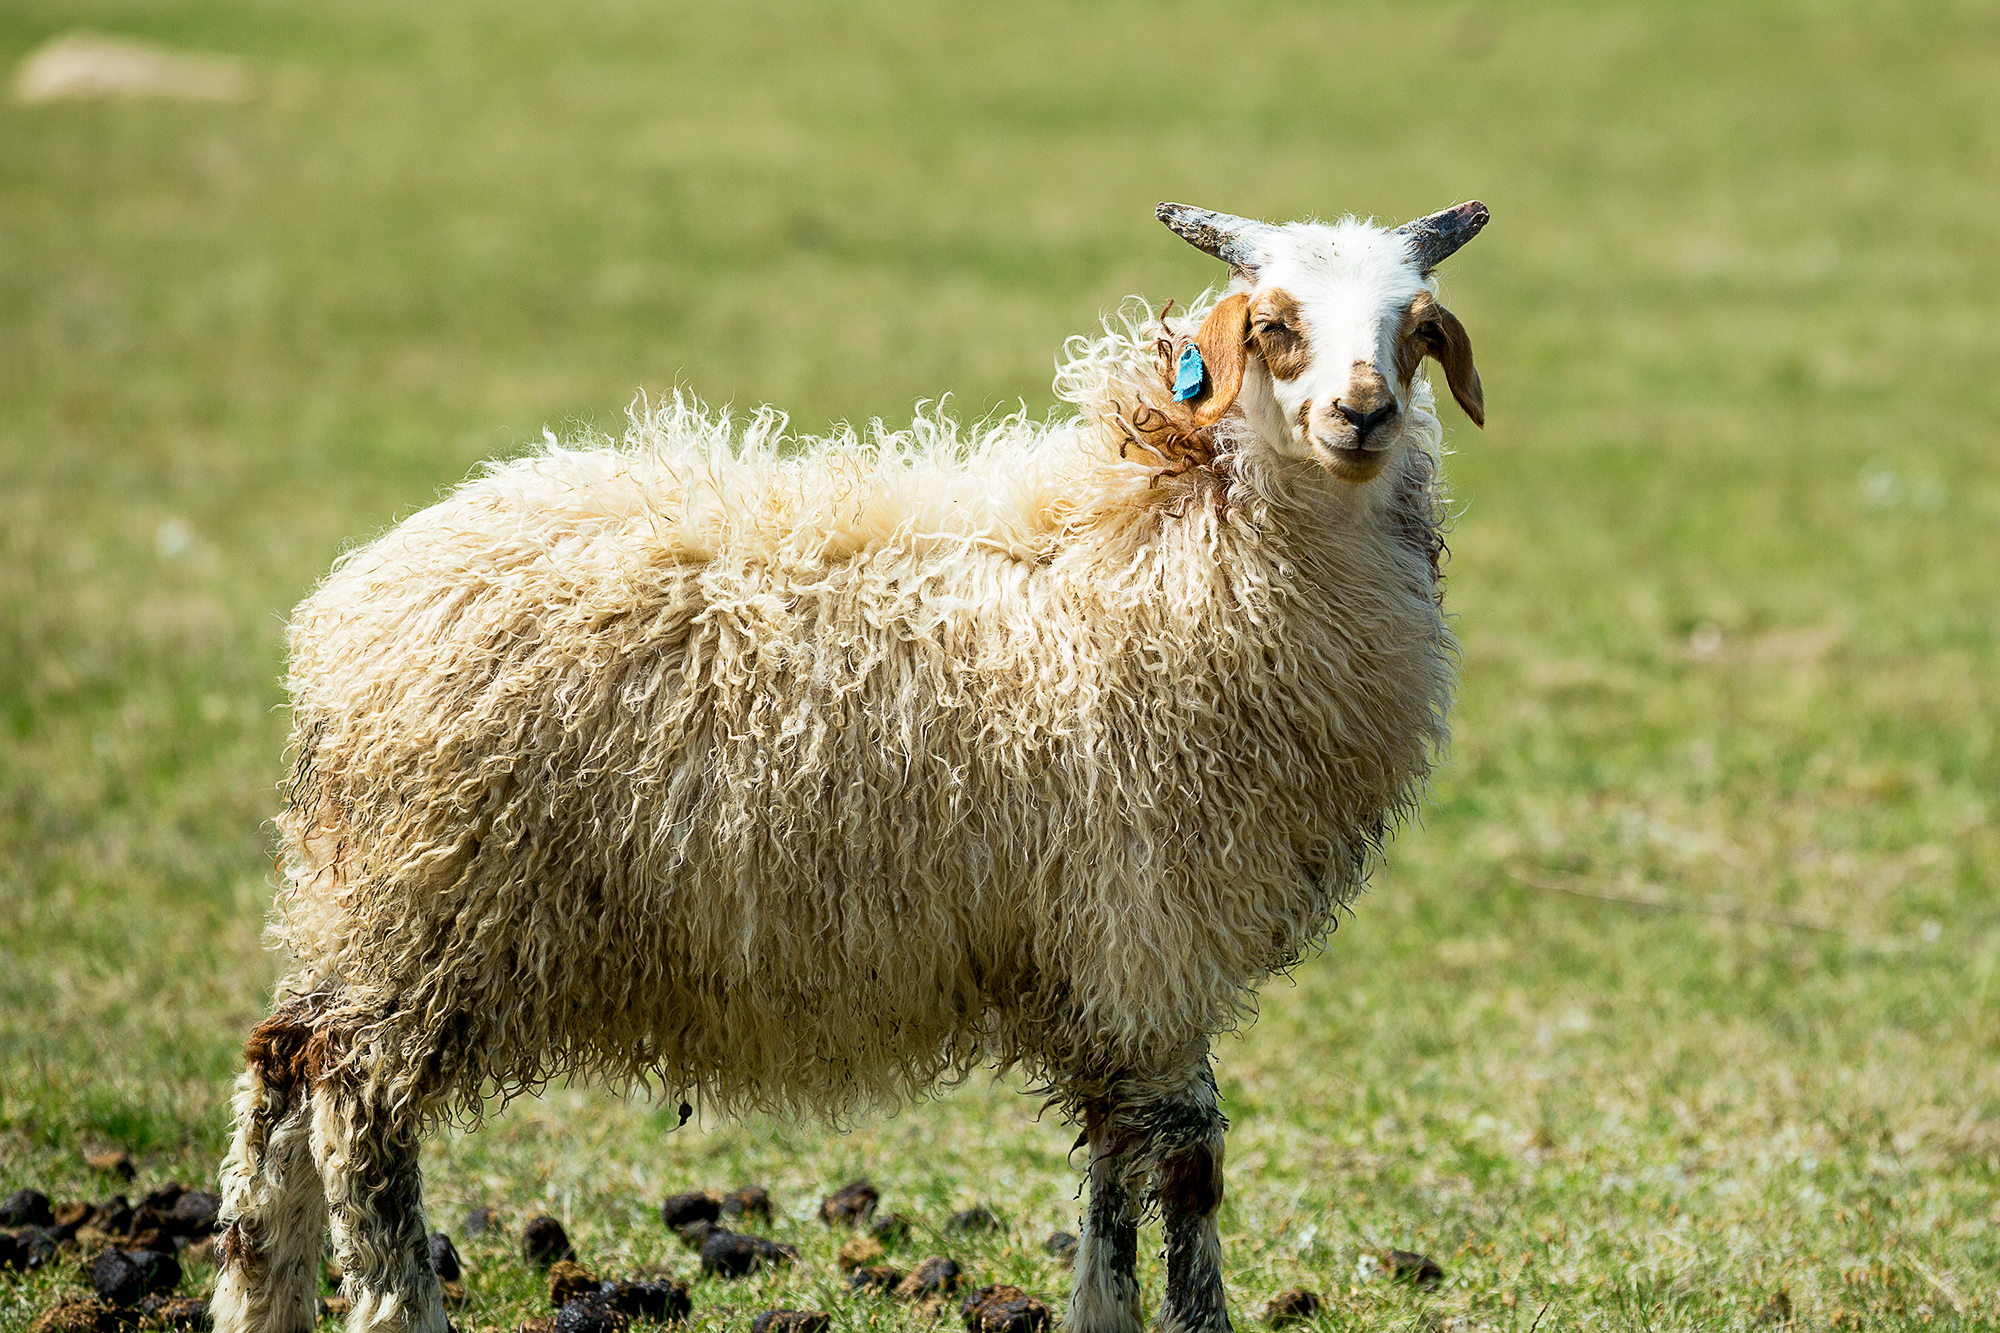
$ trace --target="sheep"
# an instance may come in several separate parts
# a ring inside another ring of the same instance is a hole
[[[1487,221],[1471,202],[1391,230],[1360,221],[1275,225],[1164,203],[1160,220],[1230,269],[1226,288],[1182,316],[1131,310],[1068,344],[1056,385],[1071,414],[963,427],[932,411],[905,432],[787,442],[784,418],[766,409],[742,429],[684,396],[637,404],[622,448],[591,438],[501,463],[337,563],[288,626],[293,734],[273,937],[297,962],[246,1045],[224,1185],[215,1324],[222,1333],[308,1331],[326,1225],[345,1279],[350,1331],[447,1328],[426,1245],[417,1145],[444,1119],[471,1123],[557,1077],[660,1090],[710,1110],[851,1118],[992,1067],[1024,1074],[1082,1129],[1089,1184],[1067,1326],[1076,1333],[1136,1333],[1142,1322],[1134,1255],[1142,1212],[1160,1216],[1168,1275],[1156,1325],[1167,1333],[1228,1330],[1217,1228],[1224,1135],[1209,1040],[1246,1022],[1259,984],[1318,945],[1415,802],[1446,738],[1455,646],[1440,605],[1441,426],[1419,362],[1434,358],[1469,417],[1483,425],[1483,393],[1464,326],[1437,300],[1431,271]]]

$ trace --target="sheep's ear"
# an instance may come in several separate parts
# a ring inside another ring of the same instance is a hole
[[[1484,422],[1483,388],[1473,357],[1469,336],[1463,325],[1451,311],[1440,304],[1432,304],[1419,332],[1426,353],[1436,359],[1443,368],[1453,396],[1475,424],[1483,428]]]
[[[1206,373],[1202,392],[1188,401],[1196,427],[1207,427],[1218,421],[1233,405],[1239,395],[1245,369],[1250,300],[1247,294],[1239,293],[1224,299],[1212,310],[1195,336],[1195,344],[1199,347]]]

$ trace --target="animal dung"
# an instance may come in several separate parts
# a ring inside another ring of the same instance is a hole
[[[971,1292],[961,1305],[961,1314],[969,1333],[1043,1333],[1050,1327],[1050,1313],[1045,1303],[1017,1286],[1005,1285],[990,1285]]]
[[[945,1224],[945,1231],[950,1234],[964,1235],[1004,1230],[1004,1222],[993,1210],[984,1205],[977,1205],[952,1215]]]
[[[589,1270],[571,1260],[556,1261],[550,1268],[548,1286],[550,1304],[559,1309],[575,1297],[598,1292],[600,1279]]]
[[[129,1256],[139,1271],[149,1292],[169,1290],[179,1285],[182,1277],[181,1267],[174,1254],[157,1250],[143,1249],[130,1252]]]
[[[129,1254],[117,1249],[107,1249],[97,1256],[90,1268],[91,1286],[98,1299],[109,1305],[122,1307],[134,1305],[151,1290],[146,1274]]]
[[[428,1238],[428,1251],[431,1268],[444,1281],[457,1281],[462,1275],[461,1260],[450,1237],[442,1232],[434,1232]]]
[[[158,1213],[170,1212],[178,1200],[186,1191],[186,1187],[176,1182],[170,1182],[149,1192],[141,1198],[136,1207],[140,1209],[151,1209]]]
[[[879,1192],[868,1179],[863,1178],[842,1186],[824,1199],[820,1209],[820,1218],[827,1226],[851,1228],[868,1223],[875,1212],[880,1200]]]
[[[603,1301],[594,1299],[579,1299],[570,1302],[557,1311],[550,1326],[552,1333],[623,1333],[630,1327],[630,1316]]]
[[[675,1233],[686,1247],[699,1253],[711,1233],[719,1231],[728,1231],[718,1221],[704,1219],[689,1222],[674,1228]]]
[[[893,1294],[898,1300],[919,1301],[929,1297],[943,1295],[956,1291],[961,1284],[962,1270],[954,1260],[943,1256],[932,1256],[922,1261],[912,1273],[896,1285]]]
[[[883,1293],[892,1291],[902,1283],[908,1275],[901,1269],[891,1264],[876,1264],[856,1268],[849,1274],[848,1285],[850,1290]]]
[[[165,1294],[147,1297],[141,1304],[141,1328],[177,1330],[187,1333],[209,1329],[211,1322],[207,1302],[201,1299]]]
[[[879,1263],[886,1257],[886,1251],[882,1241],[872,1236],[857,1236],[847,1241],[839,1250],[836,1262],[841,1271],[849,1271]]]
[[[1080,1241],[1079,1235],[1065,1231],[1059,1230],[1050,1233],[1043,1243],[1043,1251],[1067,1266],[1073,1266]]]
[[[498,1229],[498,1218],[494,1209],[482,1206],[472,1209],[466,1216],[461,1226],[462,1233],[470,1239],[480,1237]]]
[[[27,1267],[28,1253],[27,1245],[11,1232],[0,1232],[0,1270],[21,1269]]]
[[[58,1232],[51,1228],[28,1227],[15,1232],[15,1238],[23,1254],[22,1267],[29,1271],[37,1270],[55,1261],[59,1255],[64,1239]]]
[[[1318,1294],[1306,1288],[1294,1287],[1281,1292],[1268,1303],[1264,1312],[1265,1323],[1275,1329],[1312,1319],[1320,1312],[1323,1303]]]
[[[541,1215],[530,1220],[523,1229],[522,1254],[528,1262],[547,1268],[560,1261],[575,1259],[575,1251],[562,1225],[553,1217]]]
[[[130,1156],[125,1150],[115,1148],[85,1153],[83,1160],[86,1166],[94,1170],[114,1174],[128,1180],[136,1176],[136,1169]]]
[[[30,1327],[30,1333],[118,1333],[129,1321],[131,1312],[113,1307],[96,1298],[64,1297],[37,1318]]]
[[[193,1238],[213,1234],[217,1228],[221,1198],[216,1192],[188,1190],[180,1193],[167,1215],[166,1228],[176,1235]]]
[[[49,1197],[38,1190],[22,1189],[0,1201],[0,1227],[51,1226],[56,1222]]]
[[[91,1220],[94,1226],[108,1235],[129,1234],[135,1211],[124,1195],[117,1195],[95,1205],[94,1214]]]
[[[715,1191],[695,1191],[670,1196],[661,1203],[660,1213],[664,1226],[676,1231],[696,1222],[716,1222],[722,1214],[722,1199]]]
[[[912,1235],[914,1225],[910,1218],[900,1213],[890,1213],[874,1217],[868,1224],[868,1233],[888,1246],[894,1247],[907,1243]]]
[[[772,1219],[772,1207],[769,1194],[763,1187],[752,1185],[744,1185],[721,1197],[720,1205],[722,1216],[761,1221],[768,1224]]]
[[[1414,1252],[1390,1249],[1383,1258],[1384,1269],[1393,1280],[1408,1282],[1421,1286],[1432,1286],[1441,1282],[1446,1275],[1440,1264],[1431,1257]]]
[[[789,1262],[797,1257],[797,1251],[792,1247],[761,1238],[716,1228],[710,1231],[701,1248],[700,1257],[702,1272],[719,1277],[732,1278],[745,1276],[765,1265]]]
[[[830,1316],[823,1312],[786,1309],[771,1309],[758,1314],[752,1322],[751,1333],[827,1333],[831,1323]]]
[[[596,1298],[628,1316],[661,1322],[682,1322],[689,1316],[692,1310],[692,1303],[687,1284],[669,1280],[638,1281],[620,1280],[606,1280],[601,1286]]]

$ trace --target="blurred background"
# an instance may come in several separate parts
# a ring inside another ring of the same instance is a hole
[[[1448,589],[1465,655],[1455,746],[1426,810],[1321,956],[1270,987],[1258,1027],[1218,1046],[1233,1134],[1226,1242],[1240,1328],[1283,1286],[1319,1291],[1322,1327],[1989,1327],[2000,1315],[2000,1083],[1994,1068],[2000,940],[2000,482],[1994,372],[2000,351],[2000,9],[1989,3],[933,4],[776,4],[10,0],[0,15],[12,99],[0,108],[0,1186],[80,1198],[210,1177],[226,1140],[228,1083],[282,961],[260,948],[286,723],[280,686],[284,616],[338,554],[544,432],[618,431],[632,396],[687,386],[712,403],[782,405],[800,430],[907,414],[946,391],[959,414],[1048,409],[1055,353],[1128,293],[1187,302],[1223,274],[1153,220],[1161,198],[1275,220],[1354,213],[1393,222],[1478,197],[1495,220],[1442,274],[1487,383],[1487,430],[1446,406],[1457,520]],[[765,1123],[675,1128],[673,1109],[566,1088],[428,1150],[434,1222],[455,1232],[466,1207],[557,1212],[597,1263],[693,1268],[650,1211],[671,1190],[764,1182],[810,1262],[739,1290],[696,1290],[703,1319],[733,1328],[763,1303],[814,1302],[854,1330],[918,1317],[840,1287],[812,1211],[821,1192],[865,1172],[923,1227],[983,1202],[1008,1228],[951,1242],[970,1268],[1060,1299],[1068,1280],[1039,1237],[1076,1222],[1068,1132],[1010,1086],[980,1084],[847,1133]],[[507,1242],[462,1240],[472,1264],[460,1327],[506,1326],[548,1307]],[[0,1327],[18,1327],[80,1279],[63,1265],[0,1281]],[[1445,1281],[1415,1290],[1370,1275],[1389,1246],[1435,1255]],[[94,1173],[81,1154],[108,1145],[134,1154],[136,1184]]]

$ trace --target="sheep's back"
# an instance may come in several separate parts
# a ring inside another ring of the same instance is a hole
[[[356,553],[298,610],[292,636],[298,760],[284,825],[290,884],[279,929],[311,980],[337,979],[353,1022],[409,1083],[468,1097],[575,1069],[623,1079],[651,1074],[724,1104],[840,1109],[895,1098],[993,1058],[1067,1076],[1094,1063],[1138,1062],[1234,1021],[1255,982],[1307,946],[1360,875],[1384,819],[1421,778],[1441,705],[1440,623],[1410,597],[1366,595],[1371,565],[1400,560],[1394,546],[1351,533],[1326,581],[1351,583],[1343,607],[1299,592],[1298,576],[1238,568],[1226,527],[1175,528],[1150,509],[1122,531],[1033,559],[977,542],[882,540],[835,559],[806,559],[780,542],[701,543],[642,501],[584,493],[563,521],[476,486]]]

